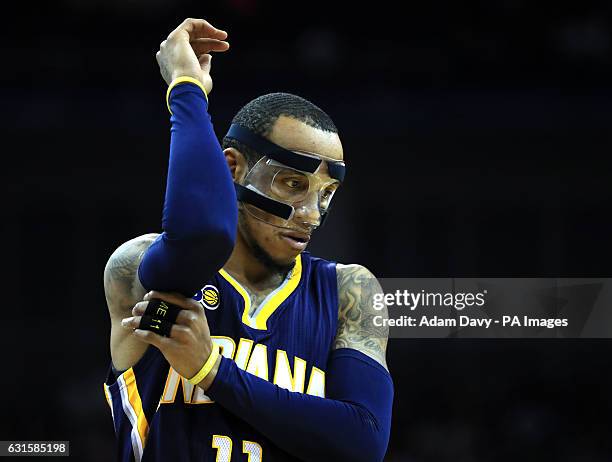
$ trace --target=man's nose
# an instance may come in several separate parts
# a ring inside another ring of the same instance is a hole
[[[319,209],[319,205],[318,196],[316,192],[312,192],[302,201],[296,205],[295,210],[295,217],[303,221],[315,226],[319,226],[321,218],[321,214]]]

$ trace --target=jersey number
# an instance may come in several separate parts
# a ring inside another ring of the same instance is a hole
[[[212,448],[217,449],[216,462],[231,462],[232,449],[233,445],[231,438],[221,435],[213,435],[212,440]],[[251,441],[243,440],[242,445],[242,452],[248,456],[247,462],[262,462],[262,457],[263,451],[261,446],[257,443]]]

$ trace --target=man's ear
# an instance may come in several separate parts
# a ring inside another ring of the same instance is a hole
[[[232,147],[224,149],[224,154],[234,181],[239,182],[243,180],[246,175],[248,171],[248,163],[244,155],[238,150]]]

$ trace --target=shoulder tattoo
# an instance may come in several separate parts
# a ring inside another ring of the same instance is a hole
[[[371,357],[386,367],[385,355],[388,337],[388,327],[379,327],[373,322],[376,316],[387,317],[387,309],[378,310],[374,309],[374,294],[382,292],[382,288],[373,274],[362,265],[343,265],[337,264],[337,276],[339,307],[338,328],[333,349],[346,348],[353,348]]]

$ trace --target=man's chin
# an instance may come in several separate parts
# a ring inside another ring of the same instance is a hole
[[[290,249],[289,249],[284,246],[283,251],[274,251],[266,249],[256,243],[253,243],[252,248],[255,258],[272,271],[281,272],[287,272],[293,268],[296,257],[302,252]]]
[[[292,268],[295,262],[295,259],[301,254],[302,250],[288,249],[283,249],[282,251],[272,252],[268,253],[271,259],[278,268],[283,268],[284,270],[288,270]]]

